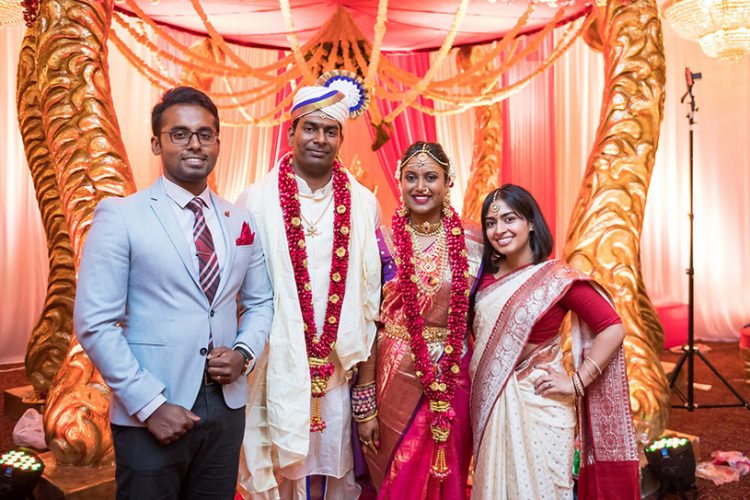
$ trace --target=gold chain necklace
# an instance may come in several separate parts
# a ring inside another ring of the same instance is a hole
[[[449,267],[448,260],[445,232],[441,224],[436,233],[437,238],[427,251],[423,249],[416,234],[423,235],[414,230],[411,226],[407,226],[415,252],[415,270],[417,277],[416,285],[420,293],[424,296],[432,295],[438,290],[442,283],[445,270]]]
[[[305,229],[305,235],[311,237],[316,236],[320,234],[317,228],[318,225],[326,213],[328,208],[331,204],[333,199],[333,195],[331,195],[326,205],[323,209],[321,214],[313,223],[302,214],[302,210],[300,210],[300,217],[304,223]]]

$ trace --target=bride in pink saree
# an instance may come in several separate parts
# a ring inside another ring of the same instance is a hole
[[[457,214],[450,205],[448,191],[452,182],[450,162],[439,144],[418,142],[407,149],[397,171],[402,191],[403,205],[393,218],[392,231],[384,227],[378,231],[384,283],[380,328],[372,357],[360,366],[357,384],[353,391],[353,412],[370,475],[378,491],[378,498],[407,499],[458,499],[466,497],[468,472],[472,452],[469,413],[469,387],[468,366],[471,355],[467,330],[468,295],[475,280],[481,256],[481,243],[466,237]]]
[[[547,260],[552,250],[552,237],[535,200],[525,189],[507,184],[488,195],[481,210],[484,236],[483,276],[476,295],[474,329],[476,340],[470,370],[472,384],[470,402],[474,445],[475,471],[471,497],[481,499],[573,498],[573,458],[577,440],[581,455],[581,469],[578,481],[578,496],[582,499],[639,499],[638,457],[630,407],[622,343],[625,331],[604,290],[586,275],[558,260]],[[566,315],[570,315],[574,372],[570,376],[563,368],[559,329]]]

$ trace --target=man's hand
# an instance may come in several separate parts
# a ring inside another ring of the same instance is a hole
[[[242,354],[225,346],[221,346],[213,349],[207,356],[208,362],[207,372],[213,380],[221,384],[228,384],[234,382],[241,374],[244,364],[244,358]]]
[[[168,403],[164,403],[147,418],[145,422],[148,429],[158,442],[165,445],[177,440],[195,425],[200,419],[197,415],[181,406]]]

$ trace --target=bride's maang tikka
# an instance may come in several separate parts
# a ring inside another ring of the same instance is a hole
[[[427,143],[423,143],[418,150],[413,152],[402,161],[400,159],[397,165],[395,176],[396,179],[400,181],[402,168],[412,160],[416,155],[417,159],[417,165],[421,167],[425,166],[427,161],[428,156],[438,164],[444,166],[451,184],[455,179],[455,172],[452,167],[452,162],[449,158],[448,162],[438,159],[429,149]]]

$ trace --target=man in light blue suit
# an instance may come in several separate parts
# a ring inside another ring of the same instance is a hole
[[[81,260],[74,318],[78,339],[114,393],[110,412],[115,450],[118,499],[180,498],[231,499],[234,495],[247,396],[246,376],[254,367],[255,355],[263,352],[273,317],[273,295],[267,272],[264,254],[250,212],[221,198],[207,188],[207,179],[220,153],[218,109],[206,94],[189,87],[178,87],[167,92],[152,111],[152,152],[161,158],[164,176],[147,189],[125,198],[106,198],[97,207]]]

